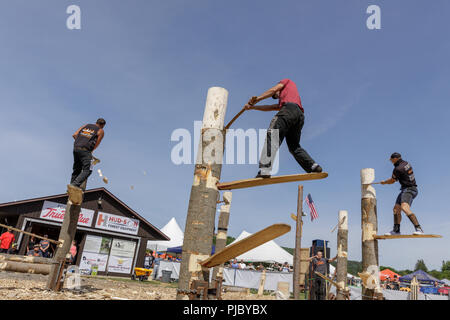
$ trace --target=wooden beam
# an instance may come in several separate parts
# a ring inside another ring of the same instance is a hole
[[[20,262],[34,264],[57,264],[57,262],[52,259],[48,258],[29,256],[16,255],[6,254],[0,254],[0,262],[10,261],[15,262]]]
[[[374,239],[380,240],[393,239],[403,239],[422,238],[442,238],[442,236],[440,235],[436,235],[432,234],[426,235],[425,234],[421,235],[415,235],[411,234],[409,235],[376,235],[375,234]]]
[[[7,261],[3,261],[5,262],[0,262],[0,270],[4,271],[24,273],[39,274],[48,275],[52,266],[53,265],[47,264],[27,263],[21,262]]]
[[[59,245],[60,243],[61,242],[57,241],[43,237],[44,236],[39,236],[39,235],[24,231],[20,229],[19,229],[6,225],[0,223],[0,227],[1,227],[13,230],[13,231],[21,233],[41,239],[46,240],[52,243]]]

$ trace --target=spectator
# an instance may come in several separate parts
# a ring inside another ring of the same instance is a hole
[[[260,263],[257,268],[258,271],[263,271],[265,269],[263,265]]]
[[[12,230],[8,228],[7,231],[0,236],[0,253],[8,253],[9,248],[10,250],[11,242],[12,244],[15,240],[14,234],[10,231]]]
[[[35,244],[34,248],[32,249],[34,250],[29,250],[27,254],[27,256],[42,257],[42,253],[40,249],[40,245],[39,244]]]
[[[70,258],[70,263],[73,264],[74,264],[76,255],[77,255],[77,248],[75,240],[73,240],[71,245],[70,252],[71,257]]]
[[[290,270],[290,268],[288,262],[285,262],[282,267],[281,270],[283,272],[289,272]]]
[[[246,265],[242,259],[239,264],[239,269],[246,269]]]
[[[234,269],[239,269],[239,264],[238,264],[236,259],[234,259],[231,264],[231,267]]]
[[[15,243],[12,243],[11,247],[8,251],[8,254],[18,254],[18,248],[17,243],[13,242]]]
[[[316,298],[311,300],[325,300],[325,291],[326,285],[325,280],[321,277],[315,274],[315,271],[327,277],[328,264],[336,260],[337,256],[331,259],[323,258],[323,252],[319,251],[316,255],[309,258],[309,260],[313,266],[313,297]]]
[[[253,264],[251,263],[249,263],[248,268],[248,270],[255,270],[255,268]]]
[[[50,242],[48,240],[44,240],[44,239],[40,241],[40,249],[42,253],[42,256],[48,258],[49,256]],[[45,233],[44,238],[48,238],[48,235],[46,234]]]
[[[27,247],[27,252],[30,251],[34,250],[34,246],[38,243],[34,236],[32,236],[29,241]]]
[[[160,261],[163,260],[156,252],[154,263],[153,271],[152,275],[153,273],[154,276],[155,281],[157,276],[159,265],[160,265]]]
[[[152,267],[153,263],[153,257],[150,252],[147,252],[145,257],[144,260],[144,268],[149,269]]]

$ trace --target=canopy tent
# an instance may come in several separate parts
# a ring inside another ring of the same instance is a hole
[[[168,241],[147,241],[147,249],[158,251],[166,251],[168,247],[173,247],[182,246],[184,238],[184,234],[177,222],[175,218],[173,218],[160,230],[171,239]]]
[[[252,262],[263,262],[272,263],[276,262],[281,264],[287,262],[291,265],[293,264],[293,255],[289,254],[287,251],[282,248],[272,240],[251,250],[235,258],[237,259]],[[230,245],[235,243],[251,235],[251,234],[244,230]]]
[[[380,280],[385,280],[389,278],[391,280],[395,279],[395,278],[399,279],[401,276],[398,274],[389,269],[385,269],[379,272]]]
[[[443,282],[446,286],[450,286],[450,280],[446,279],[441,280],[443,281]]]
[[[442,281],[435,278],[425,272],[421,270],[419,270],[410,274],[400,277],[400,281],[403,282],[409,282],[413,279],[414,275],[420,283],[427,284],[434,284],[434,282],[443,283]]]

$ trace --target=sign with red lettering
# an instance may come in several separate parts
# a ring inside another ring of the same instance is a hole
[[[98,212],[97,220],[95,226],[96,228],[108,230],[137,235],[139,227],[139,220],[134,219],[122,216],[115,215],[107,213]]]
[[[66,205],[49,201],[45,201],[43,207],[41,211],[40,218],[44,219],[58,222],[62,223],[63,221],[66,209]],[[94,211],[92,210],[81,208],[81,209],[78,221],[78,226],[84,226],[91,227],[94,215]]]

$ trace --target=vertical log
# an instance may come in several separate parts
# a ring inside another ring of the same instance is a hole
[[[59,287],[58,284],[59,275],[62,263],[66,258],[70,251],[71,244],[75,237],[76,231],[81,210],[81,205],[77,205],[73,204],[69,199],[66,206],[65,213],[59,236],[58,241],[61,242],[56,249],[54,256],[54,260],[60,263],[59,265],[56,264],[52,265],[47,282],[47,289],[57,291]],[[87,179],[81,186],[82,189],[85,190],[87,182]]]
[[[339,211],[338,220],[337,248],[337,256],[336,277],[336,281],[338,285],[336,300],[345,300],[346,293],[348,292],[347,281],[347,264],[348,254],[347,256],[348,248],[348,215],[347,211]]]
[[[221,206],[220,211],[217,234],[216,239],[215,252],[220,252],[226,247],[228,226],[229,222],[230,209],[232,197],[232,192],[224,192],[223,197],[225,204]],[[223,264],[213,268],[213,275],[212,279],[217,279],[217,277],[222,278],[223,276]]]
[[[303,213],[302,209],[303,199],[303,186],[299,184],[298,189],[297,209],[296,230],[296,238],[294,256],[293,281],[294,300],[300,300],[300,288],[301,282],[300,284],[301,260],[301,243],[303,220],[302,213]]]
[[[187,293],[193,280],[209,281],[209,273],[207,269],[202,269],[198,262],[208,258],[211,253],[218,193],[216,184],[220,179],[223,155],[225,133],[223,129],[227,104],[228,92],[224,88],[212,87],[208,91],[201,132],[198,156],[195,167],[193,184],[191,190],[186,223],[181,264],[177,299],[188,299]]]
[[[264,269],[261,274],[260,282],[258,290],[258,296],[263,296],[264,292],[264,290],[266,279],[266,270]]]
[[[378,242],[374,237],[377,233],[378,229],[377,224],[377,217],[376,194],[375,190],[371,184],[375,178],[375,174],[374,169],[361,169],[361,184],[362,196],[361,205],[362,249],[362,269],[361,277],[363,281],[362,295],[362,299],[367,300],[382,299],[382,292],[380,287],[379,278]]]

